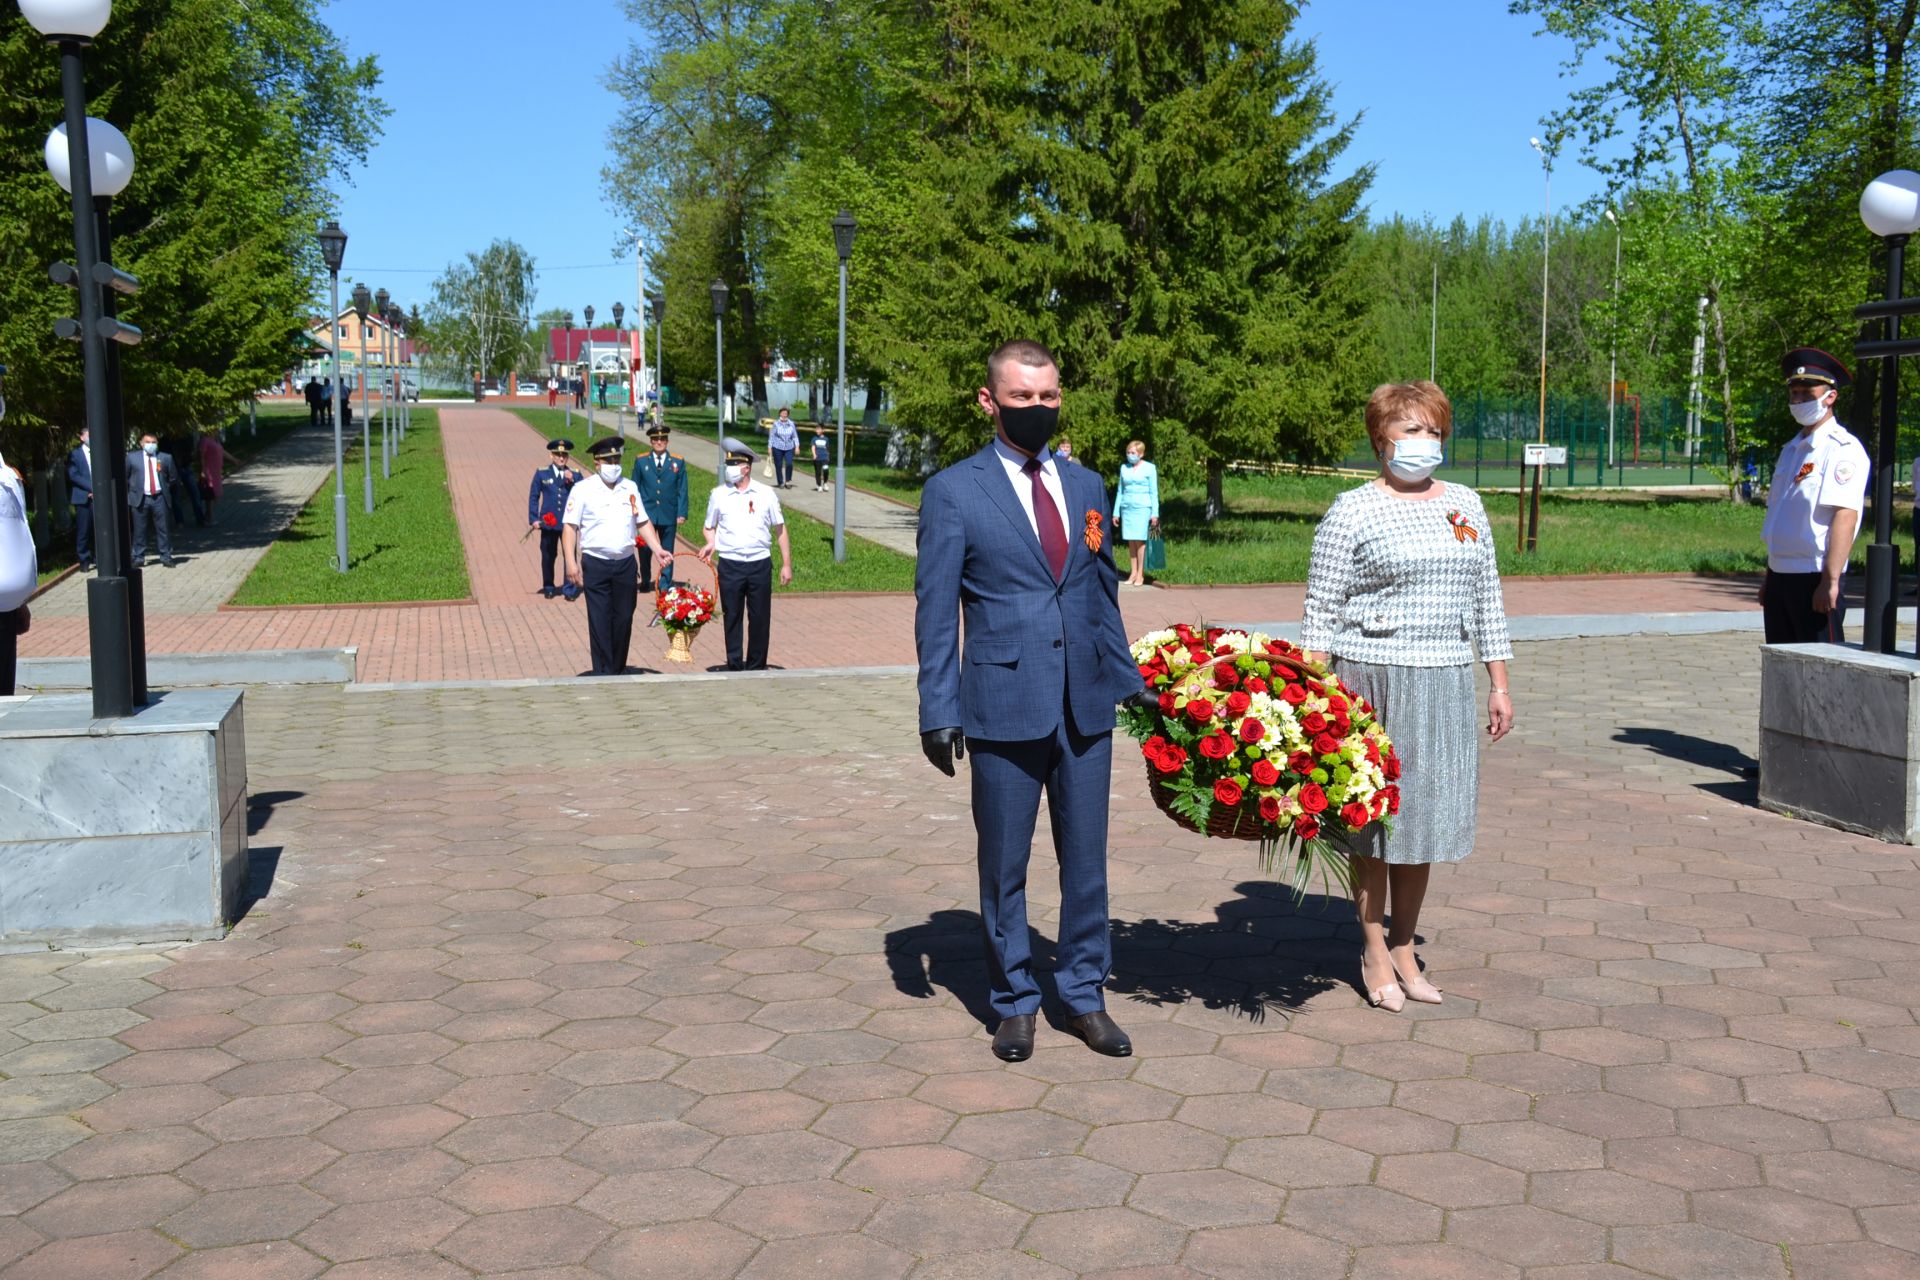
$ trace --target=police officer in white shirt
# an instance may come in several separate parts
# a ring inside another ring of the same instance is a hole
[[[593,675],[622,674],[630,647],[637,596],[637,547],[643,543],[663,567],[674,555],[661,547],[657,532],[648,520],[637,488],[622,475],[621,458],[623,443],[619,437],[607,437],[590,445],[596,477],[572,485],[562,519],[567,584],[580,587],[586,599]]]
[[[776,530],[782,558],[779,580],[783,586],[792,581],[792,556],[788,531],[776,494],[752,480],[753,451],[731,436],[722,441],[726,452],[726,483],[711,490],[703,527],[706,541],[696,554],[701,560],[714,562],[722,610],[729,671],[766,669],[772,588],[771,543]],[[741,644],[742,615],[747,615],[747,636],[744,656]]]
[[[1760,592],[1767,643],[1843,643],[1843,576],[1863,512],[1871,461],[1864,447],[1833,415],[1838,391],[1851,383],[1851,374],[1837,358],[1816,348],[1802,347],[1788,351],[1781,361],[1788,387],[1789,409],[1802,430],[1784,447],[1773,476],[1762,533],[1769,565]]]

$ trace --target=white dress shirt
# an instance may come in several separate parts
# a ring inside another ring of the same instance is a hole
[[[713,552],[719,558],[744,562],[770,559],[773,530],[785,523],[778,498],[772,491],[750,481],[744,490],[728,484],[711,489],[703,528],[712,532]]]
[[[570,491],[562,521],[579,529],[579,545],[582,554],[609,561],[629,559],[635,555],[639,528],[649,522],[637,488],[625,477],[610,487],[596,475],[575,483]]]
[[[1006,470],[1015,493],[1037,538],[1039,529],[1034,509],[1031,480],[1024,470],[1029,460],[996,435],[993,448]],[[1072,530],[1067,523],[1064,491],[1056,460],[1050,451],[1039,456],[1041,482],[1053,499],[1062,524],[1062,530],[1070,544]]]
[[[1778,573],[1811,573],[1823,571],[1830,527],[1838,510],[1863,511],[1871,463],[1864,446],[1831,415],[1816,428],[1796,434],[1783,449],[1772,479],[1762,533],[1768,556],[1768,568]]]

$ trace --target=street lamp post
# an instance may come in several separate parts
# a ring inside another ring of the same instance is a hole
[[[49,139],[47,158],[54,177],[70,192],[76,261],[70,273],[57,263],[52,273],[57,282],[72,284],[78,294],[80,319],[57,322],[56,333],[82,341],[85,420],[94,455],[97,573],[87,584],[93,711],[97,719],[131,716],[136,700],[130,584],[127,578],[128,515],[123,462],[124,440],[112,436],[106,344],[137,332],[104,314],[102,284],[133,286],[133,280],[102,262],[94,206],[95,132],[87,118],[82,52],[111,17],[111,0],[21,0],[21,15],[57,48],[60,65],[65,135]],[[115,159],[109,152],[104,128],[99,132],[102,190],[120,190],[131,175],[131,148],[119,159],[124,171],[113,187]],[[78,136],[84,145],[73,146],[67,141]]]
[[[573,313],[569,311],[564,313],[563,324],[564,337],[561,353],[568,358],[567,363],[578,363],[570,359],[573,353],[572,346]],[[572,430],[572,412],[574,397],[569,386],[565,396],[565,419],[566,431],[569,435]]]
[[[405,441],[408,415],[408,403],[404,377],[405,365],[401,329],[405,315],[396,303],[390,306],[387,317],[393,352],[393,365],[390,376],[397,398],[394,411],[396,434],[394,450],[397,455],[398,444]]]
[[[1879,431],[1872,469],[1874,521],[1874,540],[1867,548],[1864,643],[1867,652],[1893,653],[1897,634],[1896,591],[1898,552],[1892,542],[1893,489],[1898,426],[1898,359],[1920,350],[1920,343],[1900,338],[1900,315],[1920,311],[1920,300],[1903,300],[1904,249],[1911,235],[1920,229],[1920,172],[1896,170],[1878,176],[1864,191],[1859,201],[1859,214],[1869,231],[1882,238],[1888,254],[1884,302],[1855,309],[1856,316],[1884,315],[1886,326],[1883,342],[1856,345],[1858,355],[1882,355],[1885,360],[1879,386]]]
[[[717,480],[724,485],[726,462],[725,436],[726,414],[726,395],[724,385],[723,320],[729,292],[728,286],[717,277],[710,285],[716,344],[716,406]]]
[[[839,270],[837,364],[835,399],[837,418],[837,457],[834,492],[834,530],[833,553],[836,564],[846,560],[845,538],[846,516],[846,321],[849,263],[858,223],[844,207],[831,221]]]
[[[371,296],[364,283],[356,283],[351,295],[353,308],[359,320],[359,341],[360,349],[359,374],[363,444],[364,509],[369,516],[374,511],[374,491],[371,473],[371,448],[367,367],[366,322]]]
[[[663,348],[665,299],[663,293],[653,293],[648,299],[651,319],[655,328],[656,350],[656,359],[653,374],[655,391],[658,396],[663,420],[664,416]]]
[[[583,313],[586,329],[586,352],[585,375],[582,381],[583,397],[587,416],[589,440],[597,430],[594,417],[593,354],[593,329],[594,307],[589,304],[584,307]]]
[[[331,220],[321,228],[318,236],[330,283],[330,328],[332,356],[333,431],[336,489],[334,501],[335,536],[335,569],[344,575],[349,569],[347,500],[344,484],[344,454],[342,436],[342,373],[340,357],[339,290],[339,275],[348,238],[336,221]]]
[[[612,310],[614,321],[616,351],[622,343],[621,334],[625,309],[623,303],[616,301],[613,305]],[[624,438],[625,434],[623,411],[616,404],[616,434]]]
[[[382,459],[383,479],[391,479],[392,435],[389,381],[391,367],[388,355],[388,312],[392,295],[382,287],[374,295],[375,306],[374,315],[381,322],[380,339],[382,402]]]
[[[1611,208],[1603,212],[1615,231],[1615,256],[1612,287],[1614,310],[1610,326],[1609,378],[1608,395],[1607,456],[1606,467],[1611,468],[1616,465],[1615,422],[1617,403],[1617,327],[1619,296],[1619,279],[1621,255],[1621,230],[1617,217]]]
[[[1546,441],[1546,393],[1550,247],[1551,237],[1551,154],[1538,138],[1529,138],[1531,146],[1540,154],[1543,166],[1544,187],[1543,250],[1539,390],[1538,444],[1544,445]],[[1539,519],[1539,499],[1543,466],[1537,461],[1533,471],[1532,491],[1526,519],[1525,549],[1530,554],[1536,551]],[[1523,464],[1522,477],[1524,486],[1525,469]]]

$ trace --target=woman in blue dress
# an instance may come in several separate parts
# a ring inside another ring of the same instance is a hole
[[[1145,460],[1146,447],[1142,441],[1134,440],[1126,445],[1126,461],[1119,473],[1113,517],[1120,524],[1120,537],[1128,543],[1130,568],[1129,585],[1145,586],[1145,542],[1158,533],[1160,506],[1156,466]]]

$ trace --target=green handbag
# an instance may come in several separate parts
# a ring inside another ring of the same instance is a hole
[[[1160,535],[1153,535],[1147,540],[1144,556],[1145,562],[1144,567],[1146,571],[1164,571],[1167,566],[1165,541]]]

